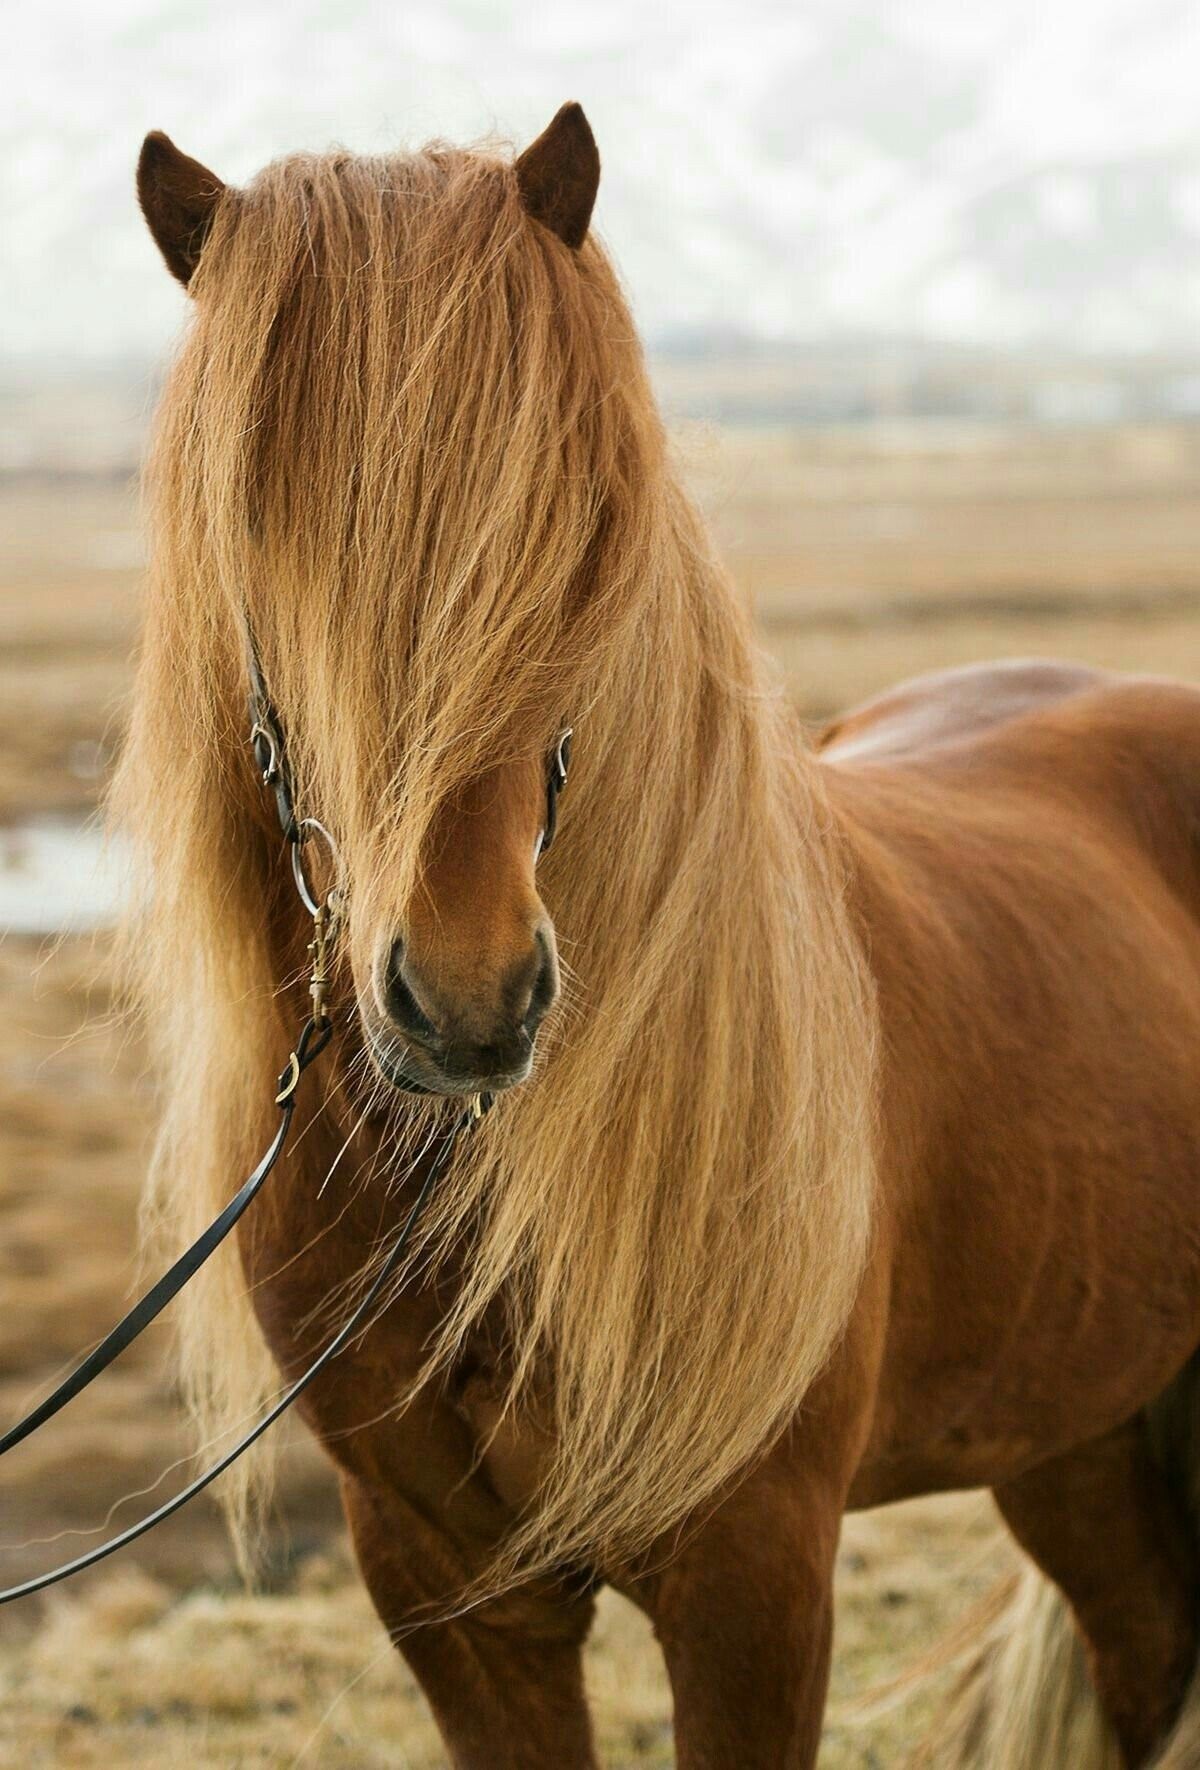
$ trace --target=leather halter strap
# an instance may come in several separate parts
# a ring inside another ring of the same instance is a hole
[[[545,823],[538,854],[544,854],[553,841],[557,829],[558,799],[567,782],[573,734],[572,728],[566,727],[559,735],[548,763],[547,776],[547,802]]]
[[[281,722],[266,687],[256,640],[248,621],[244,619],[245,651],[249,684],[250,740],[264,785],[273,792],[282,834],[289,843],[298,844],[303,840],[303,828],[296,815],[294,785],[284,743]]]

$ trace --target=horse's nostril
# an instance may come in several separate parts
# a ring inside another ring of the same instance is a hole
[[[389,1015],[405,1033],[420,1040],[429,1041],[438,1039],[438,1030],[417,999],[405,973],[405,952],[403,939],[397,939],[393,944],[389,957],[385,980],[385,998]]]
[[[522,1021],[523,1028],[531,1037],[557,996],[558,976],[556,960],[551,942],[544,928],[539,928],[535,936],[535,943],[537,950],[537,964],[527,1008]]]

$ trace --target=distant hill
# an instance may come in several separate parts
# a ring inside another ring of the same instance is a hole
[[[672,424],[707,423],[736,427],[786,429],[943,419],[1042,426],[1080,426],[1148,420],[1200,420],[1200,355],[1091,356],[1046,350],[1005,351],[866,337],[817,345],[773,345],[750,339],[696,333],[650,355],[651,371],[667,418]],[[41,358],[0,365],[0,477],[62,475],[124,479],[137,469],[159,385],[159,367],[136,357],[102,365]]]

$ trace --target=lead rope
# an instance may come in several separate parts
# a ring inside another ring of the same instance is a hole
[[[290,847],[295,888],[313,920],[309,990],[312,1007],[276,1086],[275,1101],[282,1115],[276,1134],[249,1178],[203,1233],[53,1392],[0,1437],[0,1456],[21,1442],[87,1387],[146,1329],[223,1242],[262,1187],[287,1145],[300,1078],[329,1044],[334,1028],[328,1012],[329,958],[342,921],[343,905],[338,886],[319,899],[310,885],[301,850],[311,834],[320,834],[337,861],[337,849],[327,829],[315,819],[297,817],[279,720],[266,693],[256,647],[247,628],[247,654],[250,685],[251,740],[265,786],[273,791],[281,830]],[[304,1373],[229,1451],[164,1504],[114,1537],[55,1569],[0,1591],[0,1605],[30,1596],[93,1566],[133,1542],[179,1511],[233,1465],[292,1405],[359,1331],[369,1326],[388,1283],[400,1265],[424,1205],[449,1164],[460,1137],[472,1131],[493,1102],[489,1094],[475,1095],[442,1137],[411,1208],[368,1289],[347,1320]]]
[[[118,1535],[53,1570],[0,1592],[0,1605],[29,1596],[93,1566],[133,1542],[183,1508],[236,1462],[291,1406],[369,1320],[388,1283],[399,1266],[419,1216],[436,1183],[448,1165],[458,1138],[477,1123],[477,1111],[468,1107],[449,1130],[428,1169],[417,1196],[384,1261],[361,1302],[313,1363],[236,1445],[171,1499]]]

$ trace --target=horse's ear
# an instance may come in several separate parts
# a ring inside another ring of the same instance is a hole
[[[564,104],[541,135],[516,160],[517,179],[524,207],[531,216],[552,231],[572,249],[578,249],[585,239],[597,191],[600,172],[600,160],[593,134],[581,106],[574,101]]]
[[[197,161],[182,153],[164,132],[151,131],[143,143],[137,169],[137,188],[140,205],[151,233],[170,270],[186,288],[196,268],[218,203],[225,187],[221,179]]]

